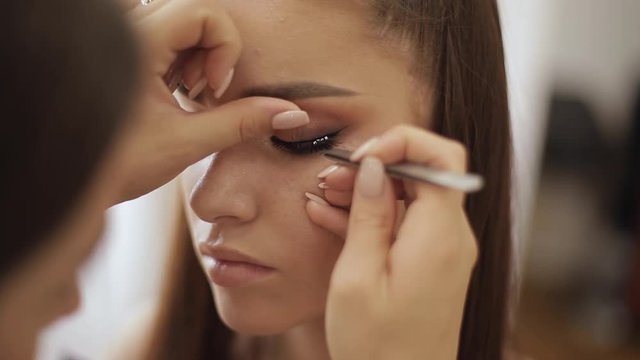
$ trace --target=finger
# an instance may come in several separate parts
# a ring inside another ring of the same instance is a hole
[[[432,166],[439,169],[463,173],[466,172],[467,160],[466,149],[462,144],[418,127],[404,125],[393,128],[381,136],[374,142],[366,144],[366,148],[357,150],[353,153],[361,158],[367,155],[379,157],[381,161],[386,164],[408,161]]]
[[[335,171],[331,171],[327,176],[321,178],[323,180],[321,187],[326,190],[330,189],[335,191],[352,193],[353,191],[355,180],[357,173],[357,169],[343,166],[339,166]],[[404,199],[406,195],[405,194],[403,185],[401,180],[396,179],[392,179],[393,188],[397,198],[400,199]]]
[[[221,98],[229,86],[234,76],[234,68],[241,54],[241,38],[230,16],[225,11],[219,14],[217,26],[221,32],[219,40],[208,52],[205,65],[205,74],[209,84],[214,91],[214,95],[216,99]]]
[[[306,210],[308,215],[312,222],[336,235],[341,238],[344,239],[346,235],[348,224],[348,213],[347,211],[330,206],[324,205],[314,201],[309,200],[306,205]]]
[[[386,261],[388,252],[392,239],[396,214],[396,204],[391,182],[384,172],[383,164],[377,159],[373,157],[367,157],[363,161],[358,172],[350,215],[345,245],[334,270],[335,281],[343,280],[349,282],[354,281],[368,283],[377,282],[386,271]]]
[[[477,258],[478,248],[475,238],[461,206],[453,208],[451,203],[443,204],[423,200],[416,201],[408,208],[404,219],[398,230],[396,241],[390,252],[389,261],[399,273],[407,274],[407,276],[399,277],[394,280],[399,289],[411,284],[406,280],[420,275],[427,283],[438,279],[429,279],[429,275],[440,276],[447,274],[452,278],[465,278],[471,271]]]
[[[195,113],[182,113],[181,118],[169,113],[173,117],[172,123],[175,128],[175,136],[184,149],[189,161],[197,161],[215,152],[247,140],[271,135],[275,129],[290,129],[300,127],[309,123],[309,118],[306,112],[300,110],[298,106],[291,102],[279,99],[262,97],[250,97],[230,102],[212,109]]]
[[[193,48],[198,48],[207,51],[206,74],[210,87],[217,90],[227,81],[228,75],[238,59],[241,49],[241,42],[240,37],[230,17],[222,7],[214,3],[201,0],[169,1],[137,22],[138,26],[151,49],[151,55],[155,62],[153,71],[162,76],[171,65],[179,52]]]
[[[354,152],[355,157],[365,154],[379,157],[385,164],[402,162],[406,161],[430,166],[439,169],[459,173],[466,173],[467,161],[467,153],[465,148],[462,144],[417,127],[407,126],[399,126],[389,131],[373,142],[369,142]],[[465,197],[462,192],[430,184],[413,181],[406,181],[414,187],[406,189],[417,197],[436,199],[437,196],[443,200],[455,199],[457,203],[462,203]]]
[[[352,202],[353,192],[347,191],[345,192],[328,189],[324,190],[324,196],[327,201],[332,205],[337,207],[341,207],[345,208],[350,206]]]
[[[204,71],[207,54],[205,51],[199,50],[196,51],[186,60],[182,70],[182,79],[183,83],[189,90],[193,89],[204,76]]]
[[[332,207],[348,213],[350,207],[352,202],[353,192],[345,193],[333,193],[330,191],[324,191],[324,198]],[[394,238],[399,229],[406,211],[405,202],[401,201],[396,201],[396,219],[393,232]],[[344,225],[345,229],[346,229],[346,224]]]
[[[329,173],[323,180],[327,187],[333,190],[347,192],[352,192],[354,187],[354,183],[356,178],[357,173],[357,169],[343,166],[339,166],[336,170]]]

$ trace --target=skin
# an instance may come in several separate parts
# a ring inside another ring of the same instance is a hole
[[[165,183],[189,164],[210,153],[218,151],[214,161],[204,162],[204,175],[191,199],[193,214],[216,225],[212,228],[192,220],[195,242],[210,236],[249,254],[277,269],[275,275],[258,284],[234,292],[213,287],[222,318],[239,333],[270,335],[271,357],[283,359],[316,358],[352,359],[368,354],[398,358],[454,358],[467,281],[475,258],[475,244],[462,210],[462,195],[409,183],[399,192],[406,195],[407,217],[402,221],[395,212],[396,200],[391,182],[382,175],[381,164],[409,160],[458,171],[464,170],[464,149],[420,129],[403,127],[378,147],[370,150],[369,163],[344,191],[353,193],[350,217],[341,209],[306,201],[303,192],[321,194],[315,174],[329,164],[319,157],[294,157],[272,148],[267,138],[273,133],[273,116],[285,111],[307,110],[313,121],[307,128],[275,132],[277,136],[289,141],[317,136],[341,129],[340,147],[353,148],[371,136],[403,123],[428,124],[428,90],[416,85],[410,70],[410,54],[370,26],[367,8],[350,2],[310,2],[278,1],[254,3],[201,0],[156,0],[151,7],[131,13],[147,56],[143,85],[144,96],[131,116],[137,120],[117,145],[115,168],[99,174],[63,224],[50,235],[52,245],[36,249],[0,283],[0,347],[14,359],[30,358],[38,329],[77,306],[76,270],[94,247],[100,232],[104,208],[123,199],[139,196]],[[203,97],[212,109],[192,114],[184,113],[171,98],[166,75],[183,51],[195,47],[203,51],[188,59],[183,72],[185,85],[192,89],[198,77],[208,79],[205,95],[220,90],[221,77],[232,63],[238,74],[222,101]],[[348,90],[307,97],[291,91],[276,91],[268,85],[303,81],[325,82]],[[189,192],[199,177],[197,165],[184,182]],[[245,44],[242,54],[233,23],[220,14],[227,10]],[[329,227],[326,219],[342,219],[343,231]],[[296,101],[259,98],[239,99],[251,95],[271,95]],[[416,273],[430,283],[428,288],[415,286]],[[384,190],[372,198],[370,188]],[[396,224],[401,225],[397,237],[392,232]],[[221,57],[214,54],[217,49],[223,49]]]
[[[227,288],[211,283],[218,311],[226,324],[238,333],[248,335],[270,335],[274,356],[278,358],[328,358],[324,326],[328,291],[334,265],[343,247],[343,238],[313,223],[303,209],[307,206],[305,191],[324,196],[316,175],[331,163],[319,156],[294,156],[274,148],[266,137],[252,142],[245,142],[219,152],[215,157],[188,170],[183,180],[185,193],[190,199],[190,220],[196,252],[201,256],[199,248],[207,239],[251,256],[276,270],[272,276],[243,288]],[[341,148],[353,149],[369,138],[400,124],[428,124],[428,89],[417,85],[411,71],[411,54],[389,38],[380,36],[379,29],[372,25],[368,7],[351,2],[339,1],[305,1],[282,0],[263,2],[227,1],[223,3],[238,29],[244,47],[236,67],[236,75],[225,97],[219,103],[204,95],[201,100],[213,106],[250,94],[275,93],[286,95],[310,115],[312,124],[298,132],[280,132],[275,135],[287,141],[312,139],[343,128],[338,140]],[[292,91],[280,91],[283,85],[299,82],[315,82],[345,89],[354,94],[300,98]],[[315,212],[320,218],[342,215],[331,213]]]
[[[191,79],[184,79],[185,84],[193,84],[197,75],[206,77],[210,89],[219,88],[223,77],[227,74],[239,55],[240,43],[236,31],[226,15],[215,2],[199,0],[156,0],[153,7],[142,7],[136,2],[136,7],[128,13],[140,42],[145,66],[141,74],[142,95],[130,110],[126,129],[114,139],[111,149],[94,175],[86,191],[78,196],[77,202],[67,215],[65,221],[49,234],[40,247],[33,248],[23,261],[6,274],[0,284],[0,356],[19,360],[33,358],[36,339],[40,330],[61,316],[71,313],[79,306],[80,298],[76,282],[77,272],[96,245],[103,229],[105,209],[122,201],[144,195],[172,179],[188,166],[209,154],[255,136],[270,134],[273,130],[273,117],[282,112],[300,110],[296,104],[280,99],[258,98],[245,99],[194,114],[183,111],[171,95],[174,88],[170,85],[166,75],[172,67],[186,66],[185,73],[191,74]],[[202,58],[213,63],[206,72],[177,61],[181,54],[194,48],[198,48]],[[125,7],[130,10],[134,2],[126,0]]]
[[[406,180],[393,182],[385,175],[383,165],[408,161],[458,173],[466,172],[467,165],[467,152],[461,144],[412,126],[397,126],[357,151],[361,164],[352,187],[353,195],[348,219],[343,209],[309,202],[307,206],[308,213],[315,222],[332,231],[342,222],[346,223],[346,243],[333,271],[328,298],[326,320],[328,345],[333,360],[359,358],[382,359],[456,359],[468,283],[478,254],[476,240],[463,208],[465,195],[460,192],[428,184]],[[328,187],[345,187],[344,177],[329,175],[326,179]],[[396,205],[400,198],[404,204],[404,211],[398,211]]]
[[[224,92],[229,74],[237,60],[241,50],[241,42],[235,26],[218,1],[204,0],[156,0],[150,5],[141,7],[137,1],[126,0],[125,6],[133,9],[126,13],[133,24],[145,60],[142,75],[142,97],[137,105],[139,113],[132,117],[137,120],[129,127],[121,146],[127,154],[122,165],[127,178],[119,201],[132,199],[145,194],[173,179],[188,166],[219,150],[254,137],[269,134],[273,131],[273,117],[283,112],[300,110],[298,106],[286,100],[262,97],[247,98],[195,113],[184,111],[172,95],[176,87],[173,74],[182,74],[181,80],[187,88],[194,88],[202,78],[209,93]]]

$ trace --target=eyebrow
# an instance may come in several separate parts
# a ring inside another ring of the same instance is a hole
[[[317,82],[291,82],[289,83],[282,83],[252,87],[247,89],[242,92],[242,97],[260,96],[280,98],[289,101],[312,98],[325,97],[338,97],[353,96],[359,94],[351,90]]]

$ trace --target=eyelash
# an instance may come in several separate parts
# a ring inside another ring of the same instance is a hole
[[[331,149],[338,145],[337,138],[340,132],[338,131],[333,133],[324,135],[314,139],[304,141],[288,142],[280,139],[274,136],[270,138],[274,148],[296,155],[308,155],[323,151],[326,151]]]

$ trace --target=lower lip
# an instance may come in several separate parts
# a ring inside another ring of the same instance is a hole
[[[230,288],[247,286],[270,275],[274,272],[274,269],[243,262],[223,261],[215,260],[214,264],[209,270],[209,274],[213,282],[217,285]]]

